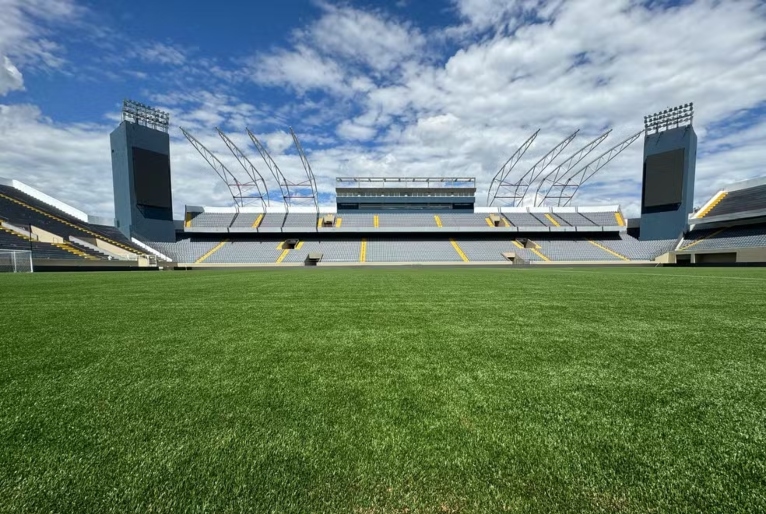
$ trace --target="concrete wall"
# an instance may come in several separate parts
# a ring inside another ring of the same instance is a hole
[[[737,263],[766,263],[766,248],[759,247],[757,248],[751,248],[741,249],[737,251]]]
[[[754,247],[752,248],[746,248],[726,250],[713,250],[698,252],[682,252],[685,254],[691,254],[691,262],[695,264],[728,263],[766,263],[766,247]]]
[[[682,201],[678,207],[660,212],[645,212],[642,205],[642,212],[640,226],[640,240],[675,239],[687,228],[689,215],[693,212],[697,141],[696,134],[691,126],[687,126],[647,135],[644,142],[644,163],[649,156],[677,149],[684,149],[684,171]]]
[[[31,226],[30,228],[33,235],[36,236],[36,240],[42,242],[49,243],[53,243],[60,244],[65,242],[63,238],[59,236],[52,233],[46,231],[35,226]]]

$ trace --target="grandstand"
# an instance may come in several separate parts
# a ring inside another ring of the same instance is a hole
[[[690,229],[683,237],[677,246],[675,254],[678,262],[694,264],[715,264],[757,262],[766,262],[766,177],[728,185],[716,193],[690,219]]]
[[[182,132],[231,189],[232,206],[185,206],[182,220],[172,219],[167,115],[142,105],[137,111],[127,101],[121,125],[112,134],[116,220],[93,217],[18,181],[0,178],[0,250],[29,250],[37,267],[127,267],[203,267],[422,264],[486,265],[637,264],[713,264],[766,262],[766,178],[732,185],[717,192],[696,213],[690,213],[696,145],[688,106],[676,113],[646,118],[646,165],[657,169],[645,177],[641,220],[627,220],[619,205],[570,205],[579,187],[639,137],[635,134],[580,169],[575,167],[609,135],[608,131],[547,172],[546,168],[577,135],[576,131],[514,182],[511,172],[538,133],[524,143],[493,180],[489,206],[477,206],[475,177],[337,177],[334,206],[321,205],[315,179],[295,133],[291,132],[307,178],[287,178],[252,132],[247,131],[277,182],[280,193],[268,192],[269,185],[240,149],[219,130],[221,137],[248,174],[240,178],[186,130]],[[537,180],[546,200],[558,200],[547,206],[537,200],[522,203]]]
[[[156,259],[140,241],[128,239],[108,221],[88,215],[18,181],[0,178],[0,249],[30,251],[37,266],[79,267],[125,267],[150,266]]]

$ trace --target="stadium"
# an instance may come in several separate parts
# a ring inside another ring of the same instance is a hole
[[[261,173],[249,157],[220,129],[218,133],[242,168],[233,171],[184,128],[180,130],[231,191],[231,206],[186,206],[183,220],[173,220],[168,114],[141,103],[124,101],[123,121],[111,136],[116,220],[100,220],[15,180],[2,179],[0,195],[1,253],[5,269],[20,270],[123,268],[143,267],[188,269],[222,267],[364,265],[571,265],[746,264],[766,262],[766,179],[733,184],[717,192],[695,212],[693,203],[697,139],[693,127],[693,104],[687,104],[645,117],[645,128],[602,153],[598,150],[612,130],[571,152],[577,131],[556,145],[525,172],[514,169],[539,134],[539,130],[523,143],[497,173],[489,188],[486,208],[477,206],[475,177],[337,177],[335,190],[336,206],[321,207],[316,182],[308,159],[295,133],[290,131],[303,166],[301,176],[285,175],[255,135],[247,132],[269,173]],[[627,220],[618,205],[577,205],[577,193],[583,185],[643,135],[644,153],[641,218]]]
[[[696,144],[691,103],[646,116],[642,130],[610,147],[607,132],[580,147],[572,133],[526,170],[518,166],[538,132],[522,143],[494,177],[485,203],[474,176],[337,176],[334,206],[322,206],[309,160],[294,132],[291,137],[304,169],[284,173],[255,134],[247,130],[253,149],[240,148],[218,131],[240,168],[229,167],[187,130],[182,133],[227,187],[232,202],[216,206],[185,205],[183,219],[174,219],[168,114],[139,103],[125,100],[120,124],[110,135],[115,207],[114,220],[89,215],[13,177],[0,179],[0,271],[0,423],[0,512],[351,512],[355,513],[538,512],[762,512],[766,508],[764,424],[766,420],[763,270],[766,259],[766,178],[729,185],[694,209]],[[641,216],[628,219],[619,205],[580,205],[578,191],[627,147],[644,139]]]

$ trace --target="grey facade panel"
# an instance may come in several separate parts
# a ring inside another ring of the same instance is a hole
[[[687,126],[647,135],[644,142],[644,164],[657,161],[652,157],[683,149],[683,168],[682,189],[679,204],[655,205],[653,201],[647,202],[647,197],[656,198],[652,191],[646,191],[653,184],[648,184],[646,179],[647,174],[645,169],[642,190],[642,211],[640,225],[640,240],[654,240],[677,239],[687,228],[689,214],[693,212],[694,188],[696,165],[697,138],[692,126]]]
[[[154,241],[175,241],[175,225],[172,219],[172,206],[170,209],[139,205],[136,190],[136,172],[134,160],[134,149],[146,150],[169,157],[169,134],[124,120],[110,135],[114,194],[115,216],[119,230],[128,237],[137,236]],[[171,189],[170,171],[169,167],[155,172],[163,175],[157,177],[155,187]],[[161,196],[169,196],[172,200],[172,191],[163,191]]]

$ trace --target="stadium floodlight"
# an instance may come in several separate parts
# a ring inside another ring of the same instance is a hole
[[[655,132],[656,133],[674,127],[688,126],[692,125],[693,119],[693,103],[690,103],[666,109],[644,117],[645,133]]]
[[[168,133],[170,115],[168,113],[133,100],[126,99],[123,101],[122,116],[123,121],[130,121],[137,124],[142,125]]]

